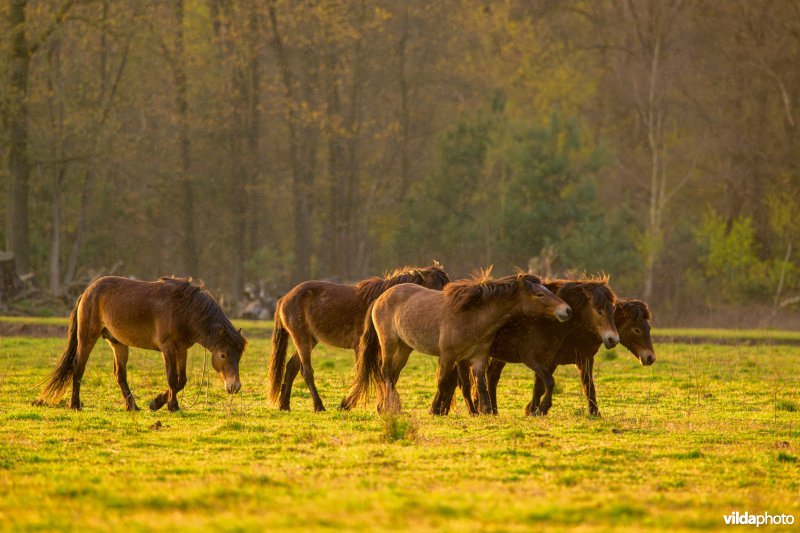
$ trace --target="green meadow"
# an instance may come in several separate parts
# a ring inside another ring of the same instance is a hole
[[[532,372],[510,364],[499,385],[499,416],[469,417],[460,398],[449,417],[434,417],[426,412],[434,393],[435,358],[414,353],[399,382],[403,414],[381,419],[371,403],[347,414],[334,409],[348,387],[353,353],[321,347],[313,353],[317,384],[329,410],[315,415],[302,377],[296,382],[291,412],[280,412],[266,400],[268,337],[254,334],[241,364],[242,394],[228,397],[204,350],[196,347],[190,355],[188,387],[181,395],[182,412],[126,412],[112,369],[112,351],[101,341],[90,358],[82,390],[83,412],[29,405],[64,346],[64,338],[0,337],[0,528],[19,530],[142,530],[167,529],[262,530],[266,529],[523,531],[581,526],[586,529],[723,529],[723,516],[733,511],[788,513],[800,520],[800,347],[779,344],[780,332],[751,332],[748,343],[706,344],[656,343],[657,363],[645,369],[624,348],[600,352],[595,367],[601,418],[589,418],[574,367],[558,369],[555,405],[547,417],[535,418],[522,415],[532,389]],[[166,387],[160,354],[132,348],[128,376],[140,407]],[[268,331],[268,324],[250,323],[254,331]]]

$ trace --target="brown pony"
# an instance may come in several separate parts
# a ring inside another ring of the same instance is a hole
[[[650,335],[651,313],[646,303],[640,300],[630,299],[622,299],[615,302],[614,321],[620,335],[620,343],[633,353],[644,367],[655,363],[655,354]],[[594,416],[599,416],[593,374],[594,357],[600,345],[599,338],[588,329],[582,329],[567,337],[559,348],[557,357],[553,360],[548,369],[554,372],[556,367],[562,365],[575,364],[578,369],[584,394],[587,399],[589,413]],[[490,363],[488,373],[490,395],[496,412],[496,392],[499,379],[506,362],[494,358]],[[543,383],[536,377],[533,399],[526,411],[535,410],[539,405],[544,390]]]
[[[530,368],[543,365],[547,372],[535,372],[536,383],[545,387],[544,402],[529,403],[526,414],[546,414],[552,404],[552,396],[554,385],[552,363],[566,339],[581,332],[611,348],[620,341],[614,320],[614,307],[616,296],[609,286],[607,277],[575,281],[561,280],[546,281],[544,285],[567,303],[575,311],[575,316],[568,322],[563,324],[551,319],[526,316],[520,316],[511,321],[499,330],[491,346],[490,354],[496,368],[501,362],[524,363]],[[461,363],[458,370],[462,391],[471,412],[475,412],[469,391],[471,384],[468,365]],[[496,413],[496,386],[493,390],[490,378],[489,394],[492,405],[492,411]]]
[[[460,361],[470,359],[478,377],[478,390],[482,400],[482,413],[491,413],[485,372],[491,343],[498,329],[515,315],[526,314],[550,316],[562,321],[570,320],[572,312],[568,305],[542,285],[538,277],[523,273],[494,280],[489,277],[489,270],[470,279],[450,283],[440,292],[409,284],[393,287],[375,301],[366,320],[357,358],[357,375],[348,397],[343,400],[340,407],[348,410],[355,406],[374,383],[378,385],[379,411],[395,412],[400,410],[400,399],[396,389],[396,384],[412,350],[439,357],[437,376],[438,390],[431,409],[434,414],[447,414],[457,377],[454,367]]]
[[[158,410],[166,403],[170,412],[179,410],[177,394],[186,384],[187,349],[198,342],[212,353],[212,365],[224,382],[228,393],[234,394],[240,390],[239,361],[248,341],[232,325],[209,292],[189,279],[163,277],[158,282],[147,282],[118,277],[106,276],[95,280],[79,297],[71,314],[67,347],[36,403],[40,405],[56,403],[63,395],[71,377],[72,385],[71,409],[81,410],[80,387],[88,358],[98,339],[102,337],[110,344],[114,352],[114,371],[128,411],[139,410],[127,381],[127,365],[129,346],[163,352],[169,389],[155,397],[150,403],[150,410]]]
[[[353,286],[320,281],[306,281],[296,286],[278,301],[272,340],[272,350],[270,368],[270,398],[273,402],[279,399],[280,410],[290,410],[290,400],[293,381],[300,370],[311,394],[315,411],[325,411],[324,407],[314,382],[314,373],[311,363],[311,352],[318,342],[341,348],[357,349],[369,305],[390,287],[405,283],[417,284],[431,289],[440,290],[449,282],[449,277],[437,262],[433,266],[421,268],[407,267],[395,270],[383,278],[375,277],[364,280]],[[297,351],[285,365],[287,345],[290,336]]]

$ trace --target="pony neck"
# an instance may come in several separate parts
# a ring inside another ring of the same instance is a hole
[[[205,331],[196,336],[201,340],[196,341],[209,351],[213,353],[229,346],[230,342],[222,331],[223,331],[219,325],[215,324],[209,328],[209,331]]]
[[[482,306],[473,308],[472,311],[478,323],[473,326],[483,331],[495,333],[515,316],[520,315],[518,301],[504,298],[500,298],[489,302]]]

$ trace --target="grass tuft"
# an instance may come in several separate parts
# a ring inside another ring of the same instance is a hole
[[[407,415],[386,414],[382,416],[383,428],[383,437],[386,442],[392,442],[403,441],[412,442],[416,440],[418,432],[418,423]]]

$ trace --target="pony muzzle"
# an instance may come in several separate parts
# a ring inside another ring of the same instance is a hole
[[[640,362],[643,366],[648,366],[652,365],[655,361],[655,354],[649,351],[639,354],[639,358]]]
[[[607,349],[611,349],[615,347],[620,341],[619,335],[610,331],[602,333],[601,337],[604,344]]]
[[[556,309],[554,313],[557,319],[561,322],[566,322],[572,318],[573,312],[569,305],[565,304]]]
[[[238,379],[232,380],[224,379],[226,391],[230,394],[235,394],[239,392],[241,388],[241,384]]]

